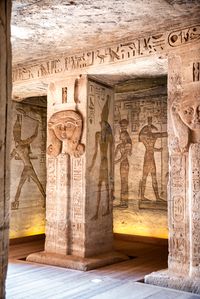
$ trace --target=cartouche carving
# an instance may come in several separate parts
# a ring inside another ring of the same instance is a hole
[[[83,122],[81,114],[76,111],[72,110],[66,110],[64,111],[60,111],[53,114],[50,119],[48,123],[48,129],[51,141],[51,143],[48,147],[47,152],[50,155],[55,157],[59,155],[61,152],[77,157],[81,156],[84,152],[84,145],[80,143],[82,132],[83,126]]]

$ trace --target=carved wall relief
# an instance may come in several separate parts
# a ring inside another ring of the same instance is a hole
[[[160,197],[158,189],[158,185],[156,173],[156,166],[155,161],[154,152],[160,152],[164,149],[160,148],[156,148],[155,145],[157,138],[160,138],[167,137],[167,132],[157,132],[158,128],[153,125],[152,122],[152,117],[148,117],[148,124],[146,125],[140,130],[139,135],[139,141],[143,143],[145,147],[145,152],[143,168],[143,172],[140,189],[141,187],[141,201],[147,201],[149,200],[145,198],[145,191],[147,178],[150,173],[152,180],[152,185],[153,189],[156,199],[156,201],[166,201]]]
[[[129,122],[125,119],[123,119],[119,122],[120,126],[120,139],[121,143],[120,143],[116,146],[115,153],[115,158],[117,158],[114,163],[120,163],[120,168],[121,186],[120,207],[123,207],[128,208],[128,197],[129,199],[128,186],[129,166],[128,156],[131,156],[132,152],[132,141],[127,130],[127,129]],[[120,153],[120,157],[118,157],[118,153]]]
[[[101,131],[97,131],[95,135],[95,150],[89,170],[91,172],[95,164],[98,152],[99,149],[100,153],[100,157],[99,176],[97,196],[97,203],[95,215],[91,218],[95,221],[98,217],[99,210],[101,199],[101,194],[102,184],[104,183],[106,187],[106,194],[107,199],[106,200],[107,206],[106,211],[103,215],[108,215],[110,212],[110,200],[112,192],[111,190],[112,188],[110,185],[110,180],[112,180],[113,174],[112,175],[113,155],[112,151],[113,143],[113,138],[111,126],[108,122],[110,99],[107,95],[107,99],[104,105],[101,115],[101,121],[100,123],[101,127]]]
[[[130,176],[130,181],[128,185],[129,192],[128,196],[130,202],[135,201],[135,208],[137,207],[137,203],[139,200],[139,208],[146,209],[158,209],[158,208],[166,210],[166,188],[168,172],[167,163],[168,154],[167,149],[167,134],[166,130],[167,116],[167,108],[166,99],[163,95],[159,97],[154,95],[149,99],[144,90],[144,99],[137,96],[134,97],[134,93],[127,93],[117,95],[117,100],[115,103],[115,134],[116,150],[121,148],[121,132],[123,131],[121,127],[122,118],[127,117],[126,123],[127,121],[126,131],[129,137],[129,142],[127,141],[127,146],[131,148],[132,154],[129,158],[126,171],[123,175],[123,178],[127,177],[128,172],[131,171]],[[115,178],[115,196],[117,200],[122,189],[119,185],[119,175],[118,166],[116,165]],[[126,150],[122,156],[125,158],[125,152],[128,156],[128,150]],[[121,207],[117,203],[114,207]],[[123,183],[123,188],[125,188],[126,183]]]
[[[38,133],[39,121],[36,119],[26,114],[29,109],[28,110],[24,108],[18,106],[17,111],[22,113],[20,115],[18,112],[17,116],[13,129],[13,134],[14,138],[15,146],[11,153],[11,159],[15,157],[16,160],[21,160],[23,163],[24,167],[22,171],[21,175],[14,201],[11,204],[11,208],[14,209],[18,209],[19,207],[19,200],[22,188],[26,181],[32,179],[33,181],[37,186],[41,193],[43,197],[44,202],[43,206],[45,207],[45,201],[46,195],[43,187],[38,177],[31,161],[33,159],[37,159],[38,157],[33,155],[31,149],[31,145],[35,138],[37,137]],[[24,139],[23,140],[21,136],[22,134],[22,119],[23,115],[30,118],[35,120],[36,124],[35,130],[33,134],[30,136]]]
[[[200,245],[200,240],[197,236],[199,233],[198,223],[199,205],[198,203],[200,182],[199,177],[199,155],[200,133],[200,100],[199,96],[200,92],[199,79],[199,67],[198,62],[192,62],[198,59],[199,55],[199,50],[197,46],[191,49],[193,56],[189,56],[178,52],[169,58],[169,79],[168,83],[169,93],[169,124],[168,126],[170,138],[170,166],[169,197],[169,226],[170,232],[169,245],[169,269],[172,274],[176,273],[182,275],[191,275],[199,278],[199,272],[200,257],[199,253]],[[197,36],[199,30],[191,30],[184,33],[183,39],[189,39]]]
[[[189,246],[187,237],[188,233],[188,226],[186,222],[187,216],[187,209],[186,202],[187,204],[186,191],[186,171],[187,155],[173,154],[170,159],[171,170],[170,177],[170,194],[171,200],[169,200],[169,211],[171,218],[169,225],[171,230],[169,246],[169,260],[170,264],[169,268],[173,268],[175,264],[180,266],[176,266],[178,272],[181,267],[181,271],[187,271],[182,264],[188,263],[188,246]]]
[[[12,138],[10,160],[11,173],[10,186],[11,207],[10,230],[10,237],[14,238],[27,236],[34,232],[37,234],[44,233],[45,227],[45,214],[46,196],[45,192],[46,186],[46,120],[47,116],[46,109],[46,99],[38,97],[37,99],[27,99],[20,103],[13,102],[12,121]]]
[[[172,104],[171,109],[171,116],[173,124],[173,128],[179,143],[179,147],[182,153],[188,150],[190,143],[200,143],[200,104],[199,91],[195,91],[190,94],[183,91],[175,99]]]
[[[193,64],[193,81],[200,81],[200,62],[196,62],[194,63]]]
[[[47,167],[48,171],[47,194],[47,230],[45,248],[46,252],[51,252],[68,255],[73,255],[84,256],[84,226],[83,222],[84,212],[84,197],[85,199],[83,184],[84,184],[85,156],[84,157],[85,148],[81,141],[83,133],[83,119],[82,115],[76,108],[79,103],[80,89],[84,87],[83,82],[79,76],[74,82],[74,76],[65,81],[61,81],[56,84],[54,89],[57,90],[57,99],[56,104],[49,105],[49,114],[51,115],[48,122],[48,145],[47,149],[48,159]],[[81,230],[78,228],[81,224]],[[52,93],[49,93],[51,98]]]
[[[178,30],[171,32],[168,37],[168,41],[170,46],[174,47],[181,46],[179,45],[190,43],[200,38],[200,26],[198,25],[196,26],[187,27],[179,30]]]
[[[91,66],[95,66],[117,62],[124,61],[143,56],[151,55],[151,54],[167,52],[171,50],[171,48],[179,47],[183,45],[194,43],[199,40],[200,34],[200,24],[192,26],[189,26],[185,28],[180,28],[176,30],[156,33],[142,37],[142,38],[129,39],[127,42],[123,42],[91,51],[86,51],[80,54],[63,57],[63,56],[58,59],[47,60],[31,66],[16,68],[13,71],[13,82],[24,80],[31,80],[35,78],[40,78],[67,72],[78,71],[82,70]]]
[[[190,146],[190,150],[189,155],[191,163],[190,174],[191,178],[190,185],[191,194],[189,195],[191,196],[190,203],[191,209],[190,213],[191,213],[190,217],[191,217],[190,221],[191,233],[191,260],[190,273],[193,277],[197,277],[200,278],[200,145],[199,143],[197,144],[193,144]]]
[[[48,146],[47,153],[50,155],[55,157],[59,155],[61,152],[67,154],[77,157],[81,156],[84,152],[84,145],[80,143],[82,134],[83,126],[83,122],[81,114],[79,112],[72,110],[66,110],[64,111],[60,111],[53,114],[50,118],[48,124],[48,129],[51,142],[52,143]]]
[[[62,90],[62,101],[63,105],[64,103],[68,103],[67,102],[68,95],[67,90],[68,92],[67,87],[63,87]]]
[[[167,193],[168,173],[167,120],[167,88],[156,86],[151,89],[146,90],[122,92],[116,93],[115,97],[114,118],[115,154],[119,153],[115,160],[119,159],[119,163],[115,163],[114,174],[115,174],[114,189],[114,199],[113,203],[114,213],[114,232],[136,235],[145,234],[146,236],[163,237],[167,238],[168,233],[167,226]],[[122,136],[125,131],[126,138]],[[124,165],[119,165],[124,161]],[[130,84],[129,90],[132,89]]]

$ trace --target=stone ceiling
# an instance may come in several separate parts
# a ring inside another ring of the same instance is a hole
[[[37,0],[13,0],[12,23],[12,35],[13,65],[20,64],[29,62],[33,60],[49,58],[58,54],[73,54],[81,51],[85,49],[92,49],[101,45],[111,43],[116,40],[125,39],[129,36],[142,36],[145,32],[157,31],[171,28],[175,25],[183,25],[191,19],[197,19],[200,15],[200,0],[96,0],[45,0],[41,1]]]

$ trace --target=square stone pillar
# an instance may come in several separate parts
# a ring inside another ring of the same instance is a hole
[[[112,213],[113,179],[113,134],[112,130],[113,118],[113,90],[109,87],[84,76],[77,78],[72,77],[58,82],[53,82],[49,85],[48,94],[48,116],[47,123],[48,127],[47,146],[47,182],[46,223],[46,231],[45,252],[30,255],[27,260],[82,270],[87,270],[126,259],[123,255],[113,252]]]
[[[170,172],[168,191],[169,243],[168,270],[154,273],[146,276],[145,282],[175,288],[200,294],[200,193],[200,91],[200,43],[193,46],[188,46],[179,51],[175,50],[169,54],[168,65],[168,134],[170,158],[169,172]]]
[[[10,27],[11,5],[11,1],[7,0],[2,0],[0,3],[0,166],[1,164],[0,171],[0,298],[5,298],[5,282],[7,270],[8,254],[8,246],[9,242],[8,238],[9,232],[9,171],[10,137],[10,127],[9,123],[10,119],[11,88],[11,58],[10,35]]]

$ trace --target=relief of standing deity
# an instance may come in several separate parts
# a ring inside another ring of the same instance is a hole
[[[156,165],[155,161],[154,152],[160,152],[164,149],[160,148],[155,148],[155,144],[157,139],[160,138],[167,137],[167,132],[156,132],[159,130],[152,123],[152,117],[148,117],[148,124],[146,125],[140,130],[139,135],[139,142],[143,143],[145,147],[145,152],[143,168],[143,172],[140,189],[141,195],[141,201],[148,201],[148,200],[145,196],[145,191],[147,178],[150,173],[152,180],[152,185],[153,189],[156,199],[156,201],[163,201],[159,194],[158,187],[156,172]]]
[[[17,118],[15,124],[14,123],[13,133],[15,144],[15,148],[12,150],[11,155],[11,159],[15,157],[23,162],[24,166],[20,179],[15,197],[14,202],[11,203],[11,208],[15,210],[19,208],[19,200],[22,188],[27,179],[31,178],[35,184],[36,184],[42,195],[44,199],[44,203],[43,207],[45,207],[45,197],[46,197],[44,189],[40,181],[39,180],[32,163],[31,160],[30,153],[31,155],[31,149],[30,145],[34,140],[37,137],[38,133],[39,122],[37,122],[34,133],[29,137],[25,139],[22,139],[21,136],[22,127],[21,126],[21,115],[17,113]]]
[[[118,155],[118,153],[120,153],[120,157],[114,162],[115,164],[120,163],[120,169],[121,185],[120,206],[120,207],[124,208],[128,208],[128,200],[129,194],[128,189],[129,189],[128,185],[129,167],[129,163],[128,158],[132,153],[132,143],[131,139],[127,130],[128,124],[128,120],[124,119],[123,119],[119,122],[120,126],[120,141],[121,141],[117,146],[115,150],[115,159]]]
[[[110,214],[111,211],[110,206],[110,200],[112,196],[112,190],[113,186],[112,185],[113,175],[112,171],[113,159],[112,149],[113,145],[113,138],[111,126],[108,122],[110,100],[108,95],[107,99],[102,111],[101,116],[101,121],[100,123],[101,127],[100,131],[96,132],[95,137],[95,151],[93,156],[91,166],[88,168],[90,173],[95,164],[97,155],[100,149],[100,156],[99,179],[98,183],[97,202],[95,215],[92,218],[92,220],[96,220],[98,217],[102,193],[102,184],[104,183],[106,187],[106,205],[107,203],[106,211],[103,216]]]

